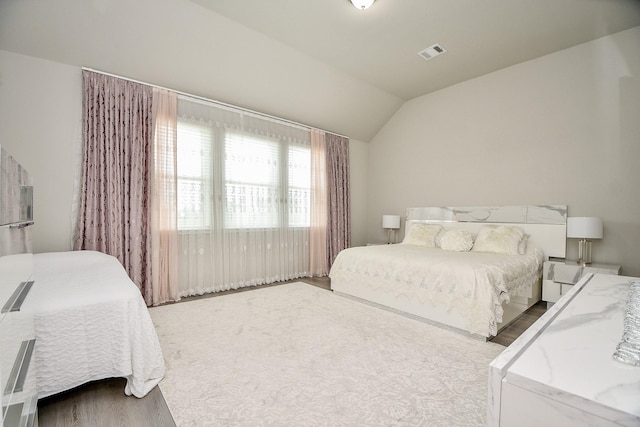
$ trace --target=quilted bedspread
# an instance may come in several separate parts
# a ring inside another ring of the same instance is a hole
[[[488,326],[491,334],[495,335],[497,323],[502,321],[502,302],[509,302],[511,296],[540,277],[543,258],[542,253],[535,249],[525,255],[506,255],[478,252],[455,252],[434,248],[403,244],[348,248],[340,252],[331,269],[330,276],[333,281],[344,283],[356,280],[360,283],[367,283],[394,298],[411,298],[456,311],[466,318],[467,328],[471,333],[478,333]]]
[[[34,285],[27,301],[34,314],[36,345],[35,349],[38,395],[42,398],[94,380],[116,377],[123,377],[127,379],[125,394],[144,397],[164,376],[164,360],[156,333],[146,306],[139,291],[116,258],[95,251],[77,251],[69,252],[34,254]]]

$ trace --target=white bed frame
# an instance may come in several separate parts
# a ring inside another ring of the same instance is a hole
[[[550,257],[564,258],[566,251],[566,229],[567,207],[563,205],[538,205],[534,206],[455,207],[437,207],[407,208],[405,232],[415,223],[428,223],[439,224],[446,228],[462,228],[476,234],[482,226],[489,224],[504,225],[518,225],[530,236],[527,243],[542,250],[546,260]],[[331,288],[337,294],[353,298],[396,312],[414,317],[424,321],[459,330],[466,331],[466,320],[459,314],[431,304],[407,299],[390,299],[388,295],[369,286],[366,280],[352,280],[332,281]],[[519,317],[529,308],[541,299],[541,279],[535,285],[525,288],[516,295],[512,295],[510,304],[503,304],[503,320],[498,326],[498,330],[503,329]],[[488,331],[480,336],[485,339],[489,337]]]

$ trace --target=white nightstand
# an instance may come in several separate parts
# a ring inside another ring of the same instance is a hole
[[[618,275],[621,267],[619,265],[605,264],[598,264],[594,263],[584,266],[574,261],[556,260],[544,261],[543,269],[542,300],[546,301],[548,308],[563,295],[567,293],[571,288],[585,273],[594,273]]]

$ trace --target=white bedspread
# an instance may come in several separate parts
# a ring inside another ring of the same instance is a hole
[[[467,330],[473,333],[484,333],[488,329],[493,336],[496,332],[496,325],[502,321],[502,303],[507,301],[521,288],[529,285],[540,276],[543,257],[540,251],[534,250],[529,255],[504,255],[476,252],[454,252],[419,246],[399,244],[348,248],[339,253],[331,269],[330,276],[332,280],[344,282],[358,278],[359,282],[368,281],[373,286],[384,287],[383,291],[400,298],[416,298],[449,310],[455,310],[466,318]]]
[[[60,392],[94,380],[116,377],[123,377],[127,379],[125,394],[144,397],[164,377],[164,360],[156,333],[146,306],[137,287],[129,278],[116,258],[98,252],[86,251],[34,254],[34,275],[35,283],[27,301],[34,312],[36,343],[35,354],[36,358],[38,393],[40,398]]]

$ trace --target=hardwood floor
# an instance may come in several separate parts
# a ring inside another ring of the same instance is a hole
[[[48,398],[42,399],[38,402],[39,418],[39,427],[66,427],[70,426],[113,427],[125,426],[146,427],[172,427],[176,425],[158,386],[142,399],[124,395],[125,379],[119,378],[92,382]],[[492,340],[495,343],[507,346],[514,340],[546,311],[546,304],[541,302],[534,306]],[[326,278],[306,278],[298,280],[330,291],[330,280]],[[177,303],[187,302],[196,299],[215,297],[231,293],[249,291],[257,288],[251,287],[238,290],[187,298]],[[265,286],[277,286],[287,282],[282,282]]]
[[[124,395],[126,380],[122,378],[114,378],[89,383],[48,398],[42,399],[38,402],[39,420],[39,427],[48,427],[53,426],[62,427],[75,426],[79,427],[88,426],[94,427],[145,426],[172,427],[176,425],[159,388],[155,387],[148,395],[141,399]]]
[[[490,341],[505,346],[509,346],[516,339],[539,318],[546,312],[546,302],[540,301],[527,310],[523,315],[510,325],[498,333],[498,335],[492,338]]]

